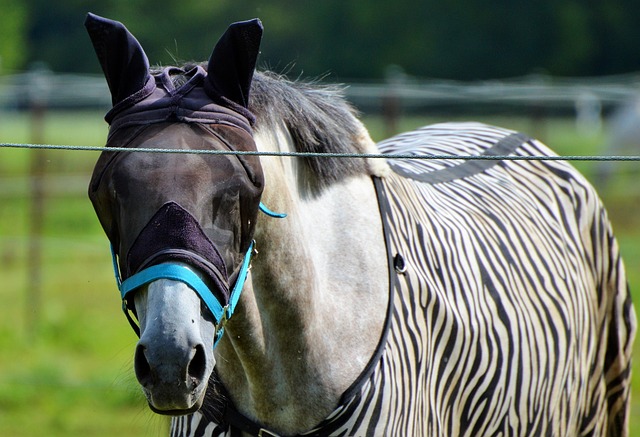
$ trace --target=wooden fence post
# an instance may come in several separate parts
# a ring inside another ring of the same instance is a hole
[[[406,82],[406,75],[400,66],[395,65],[391,65],[386,68],[385,75],[386,89],[382,101],[382,112],[385,128],[385,137],[388,138],[399,133],[399,121],[402,115],[402,102],[401,91],[402,87]]]
[[[31,149],[30,172],[29,239],[27,255],[27,287],[25,307],[25,317],[27,333],[31,336],[37,335],[42,303],[42,241],[46,202],[45,184],[46,170],[46,152],[42,149]],[[30,114],[30,140],[32,144],[44,144],[45,113],[46,113],[51,80],[48,69],[38,66],[30,71],[27,82]]]

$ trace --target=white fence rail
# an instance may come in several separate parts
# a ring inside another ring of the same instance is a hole
[[[520,108],[521,112],[533,108],[539,108],[555,111],[575,111],[586,105],[599,106],[605,109],[617,106],[640,94],[640,74],[622,76],[580,79],[561,79],[544,76],[530,76],[516,79],[475,82],[464,82],[440,80],[405,81],[382,84],[352,84],[347,91],[347,96],[358,106],[364,108],[384,108],[385,102],[395,99],[401,108],[411,111],[423,111],[444,106],[448,107],[469,108],[481,106],[486,108],[492,106],[497,109],[504,108]]]
[[[462,108],[481,105],[486,106],[517,108],[529,108],[534,107],[570,111],[583,104],[598,105],[604,108],[616,106],[640,94],[640,72],[626,75],[591,78],[558,78],[541,75],[534,75],[518,78],[499,80],[468,82],[428,79],[419,80],[403,76],[393,78],[387,82],[348,84],[346,92],[347,98],[365,112],[384,112],[390,103],[408,111],[425,111],[443,106]],[[36,104],[57,108],[109,107],[111,103],[107,86],[103,77],[98,75],[58,74],[42,69],[19,74],[0,77],[0,109],[23,109]]]

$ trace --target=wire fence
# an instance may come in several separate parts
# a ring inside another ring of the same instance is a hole
[[[431,154],[422,155],[408,154],[340,153],[310,152],[268,151],[245,151],[198,149],[177,149],[155,148],[120,147],[80,146],[44,144],[12,143],[0,143],[0,148],[11,148],[45,150],[64,150],[71,151],[145,153],[172,154],[230,155],[243,156],[300,157],[305,158],[314,157],[353,159],[355,158],[368,159],[415,160],[505,160],[548,161],[603,161],[632,162],[640,161],[640,155],[579,155],[555,156],[537,155],[530,156],[508,155],[465,155]]]

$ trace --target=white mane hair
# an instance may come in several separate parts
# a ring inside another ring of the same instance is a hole
[[[256,115],[256,130],[272,130],[283,123],[291,138],[297,152],[375,154],[379,152],[368,132],[358,117],[357,111],[344,97],[344,87],[339,85],[324,85],[312,82],[292,81],[272,72],[256,72],[252,84],[249,109]],[[324,157],[305,157],[304,162],[318,188],[340,181],[349,176],[360,174],[383,176],[389,171],[384,160],[376,159]]]

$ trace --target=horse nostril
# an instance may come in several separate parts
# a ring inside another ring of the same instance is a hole
[[[194,347],[195,352],[188,366],[188,375],[196,385],[200,383],[205,378],[206,368],[206,356],[203,345],[200,344]]]
[[[151,369],[149,364],[145,353],[146,347],[139,345],[136,348],[134,360],[134,367],[136,376],[138,380],[142,386],[146,386],[150,381]]]

